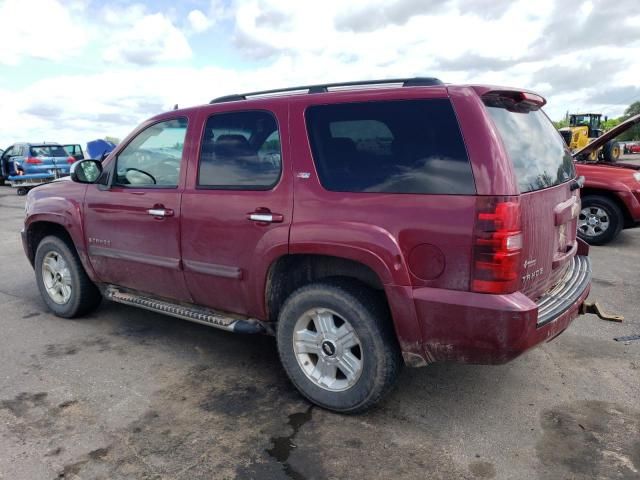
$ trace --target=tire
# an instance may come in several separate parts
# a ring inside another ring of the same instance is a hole
[[[619,206],[612,200],[604,196],[596,195],[587,195],[582,200],[582,208],[578,220],[578,236],[587,242],[592,245],[603,245],[611,241],[617,237],[623,226],[624,222],[624,216]],[[591,217],[595,217],[594,221],[590,222]],[[603,220],[607,220],[605,227]],[[593,229],[589,229],[590,225]]]
[[[73,246],[57,236],[47,236],[41,240],[37,248],[34,264],[37,284],[42,297],[48,307],[55,315],[65,318],[73,318],[90,312],[97,308],[101,301],[102,297],[99,290],[88,277]],[[53,280],[59,273],[58,284]],[[45,267],[45,261],[54,268]],[[57,294],[49,292],[57,290]],[[61,287],[56,289],[56,285]]]
[[[25,187],[18,187],[16,193],[19,196],[23,196],[27,194],[28,193],[28,189]]]
[[[614,141],[609,141],[604,145],[603,149],[603,153],[604,161],[614,163],[620,158],[620,147],[618,143]]]
[[[372,290],[358,283],[338,280],[328,280],[299,288],[287,299],[280,313],[277,326],[277,341],[280,358],[284,368],[295,387],[311,402],[326,409],[344,413],[359,413],[372,407],[393,387],[403,364],[387,306]],[[304,345],[314,344],[312,350],[318,353],[306,356],[310,362],[305,362],[300,343],[296,343],[301,331],[307,333],[317,325],[325,323],[320,317],[331,322],[337,329],[333,338],[334,332],[323,334],[321,327],[317,328],[315,340],[309,341]],[[321,359],[324,366],[330,362],[338,367],[335,371],[335,382],[330,385],[320,385],[319,381],[311,379],[310,375],[319,375]],[[359,343],[356,347],[344,348],[348,341],[337,340],[337,336],[350,329]],[[345,375],[340,365],[348,365],[354,373],[358,368],[352,368],[354,358],[359,361],[360,368],[357,375]],[[306,330],[299,329],[308,319],[312,319]],[[332,354],[330,344],[336,338]]]

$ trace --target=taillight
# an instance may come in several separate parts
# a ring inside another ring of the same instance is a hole
[[[518,197],[477,197],[477,214],[474,235],[473,260],[473,273],[471,283],[471,290],[477,292],[499,294],[515,292],[518,288],[523,242],[519,201]]]
[[[39,159],[35,157],[29,157],[24,161],[28,164],[42,164],[42,160]]]
[[[72,164],[76,161],[74,157],[70,156],[67,158],[67,162],[68,164]]]

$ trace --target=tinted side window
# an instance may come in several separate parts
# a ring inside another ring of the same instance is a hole
[[[306,118],[314,159],[322,185],[329,190],[337,191],[436,194],[475,194],[475,184],[466,150],[452,106],[448,99],[372,102],[313,106],[306,111]]]
[[[116,183],[125,186],[150,186],[177,187],[187,126],[187,119],[181,118],[157,123],[147,128],[133,139],[118,156],[116,170]]]
[[[269,190],[279,181],[281,170],[281,153],[279,133],[276,120],[272,114],[264,111],[247,111],[215,114],[208,119],[201,145],[198,176],[198,186],[211,188],[226,189]]]

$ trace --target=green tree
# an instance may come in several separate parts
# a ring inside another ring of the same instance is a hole
[[[611,118],[607,120],[602,122],[602,129],[606,131],[607,131],[616,126],[622,122],[622,118],[618,118]]]
[[[640,140],[640,125],[635,125],[617,137],[618,140],[623,141],[633,141]],[[621,120],[625,120],[635,115],[640,114],[640,101],[636,101],[631,104],[625,111],[623,117],[621,117]]]
[[[568,120],[567,119],[563,119],[559,121],[554,121],[553,123],[557,130],[558,129],[563,128],[568,126],[569,124]]]

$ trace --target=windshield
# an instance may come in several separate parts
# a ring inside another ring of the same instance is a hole
[[[69,156],[65,150],[61,146],[53,145],[47,145],[43,146],[30,146],[30,156],[35,157],[67,157]]]
[[[544,189],[567,181],[575,176],[575,168],[570,152],[566,147],[562,138],[558,133],[551,122],[541,110],[535,110],[527,112],[514,112],[500,106],[487,106],[487,109],[497,128],[513,164],[519,187],[521,193]]]

